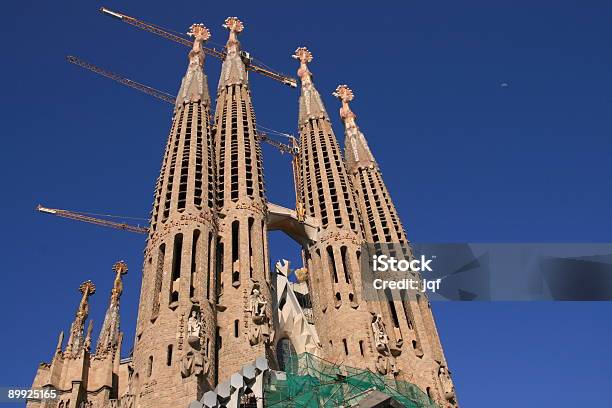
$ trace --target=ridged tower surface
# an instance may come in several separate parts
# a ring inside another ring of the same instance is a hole
[[[218,352],[219,382],[225,381],[245,364],[265,354],[271,335],[271,304],[266,220],[267,206],[264,187],[261,150],[256,131],[256,121],[251,99],[247,72],[240,55],[240,45],[238,35],[243,29],[243,24],[235,17],[226,18],[225,27],[230,31],[226,49],[227,55],[223,63],[218,87],[215,117],[215,140],[218,169],[218,191],[217,202],[220,214],[219,251],[220,267],[218,271],[218,314],[219,348]]]
[[[194,46],[189,55],[189,65],[177,97],[171,129],[155,191],[150,230],[145,251],[142,283],[133,359],[134,363],[134,389],[136,396],[136,407],[168,408],[187,405],[216,384],[215,338],[216,320],[215,307],[215,282],[214,277],[217,234],[217,216],[215,208],[215,165],[210,114],[210,100],[206,75],[203,71],[204,56],[201,44],[211,36],[205,27],[197,24],[192,26],[190,34],[194,39]]]
[[[319,219],[321,223],[320,241],[304,250],[304,255],[309,272],[310,291],[313,296],[315,323],[323,348],[323,357],[328,360],[360,368],[372,368],[375,357],[370,334],[370,314],[367,303],[361,300],[361,279],[359,268],[361,245],[363,241],[362,230],[341,151],[319,93],[315,88],[307,65],[312,59],[310,52],[304,48],[298,48],[293,56],[301,62],[298,74],[301,80],[301,95],[299,99],[299,113],[298,126],[301,140],[299,178],[301,182],[300,199],[307,215]]]
[[[442,407],[457,407],[456,398],[439,337],[428,300],[426,296],[404,291],[401,296],[393,296],[391,292],[377,300],[378,309],[387,330],[389,349],[394,355],[395,377],[416,384]],[[373,156],[364,135],[356,124],[356,116],[350,108],[349,103],[354,97],[353,92],[345,85],[340,85],[333,94],[342,101],[340,116],[345,126],[345,157],[360,214],[363,222],[366,242],[375,243],[399,244],[395,249],[403,248],[406,257],[412,256],[404,229],[388,190],[382,178],[381,170]],[[387,358],[385,349],[383,347],[382,357]],[[379,372],[386,367],[380,367]]]

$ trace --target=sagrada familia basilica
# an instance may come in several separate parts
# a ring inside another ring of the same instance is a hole
[[[105,317],[94,348],[91,320],[87,326],[89,302],[96,289],[90,280],[79,287],[81,297],[66,342],[62,331],[50,363],[40,363],[32,387],[57,390],[59,396],[52,400],[28,400],[27,408],[171,408],[300,406],[401,406],[455,408],[459,406],[427,296],[415,295],[373,301],[362,296],[361,256],[363,243],[398,243],[409,249],[409,242],[379,167],[349,105],[355,95],[346,85],[339,85],[333,94],[339,99],[346,144],[342,151],[310,70],[313,55],[303,46],[295,51],[301,88],[298,107],[299,150],[295,166],[297,201],[295,210],[268,203],[266,196],[261,151],[249,81],[238,36],[245,29],[241,20],[231,16],[224,23],[229,33],[214,106],[205,72],[203,46],[211,34],[201,23],[191,26],[192,47],[188,67],[175,102],[169,136],[155,189],[144,259],[133,351],[122,358],[119,304],[128,265],[120,261],[113,266],[114,283]],[[271,268],[267,236],[270,230],[282,230],[302,246],[303,266],[293,271],[285,260]],[[352,378],[366,376],[372,384],[351,394],[350,387],[360,387]],[[319,375],[303,371],[304,356],[317,364]],[[286,383],[305,379],[298,388],[292,392]],[[318,392],[330,384],[342,392]],[[322,377],[334,370],[330,381],[321,381]],[[283,389],[287,397],[273,399]]]

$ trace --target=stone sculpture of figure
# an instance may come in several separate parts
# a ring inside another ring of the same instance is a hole
[[[185,354],[181,360],[181,374],[182,378],[187,378],[193,374],[197,376],[205,375],[208,371],[209,365],[208,360],[202,352],[198,351],[190,351]]]
[[[383,353],[389,351],[389,339],[387,334],[385,325],[380,314],[373,314],[372,329],[374,334],[376,347],[379,352]]]
[[[185,353],[181,360],[181,374],[182,378],[186,378],[190,376],[192,373],[194,368],[194,364],[195,356],[193,351],[188,351],[190,352]]]
[[[455,396],[454,387],[450,378],[449,372],[444,365],[440,365],[438,372],[438,376],[441,383],[444,394],[446,400],[450,401],[454,400]]]
[[[249,299],[249,304],[248,311],[250,311],[254,322],[259,324],[263,322],[266,316],[266,309],[267,301],[264,296],[260,292],[260,286],[256,283],[253,287],[250,294]]]
[[[201,328],[202,324],[200,320],[197,315],[197,311],[193,310],[188,320],[188,337],[195,337],[199,338],[200,336]]]
[[[376,371],[380,374],[382,375],[386,375],[388,371],[388,360],[385,356],[381,355],[378,355],[375,365]]]

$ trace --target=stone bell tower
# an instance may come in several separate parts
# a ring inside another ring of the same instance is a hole
[[[171,128],[155,192],[149,234],[145,251],[142,283],[133,358],[133,386],[136,398],[136,407],[148,407],[167,408],[188,405],[194,398],[198,398],[216,384],[215,346],[216,342],[215,281],[215,260],[217,236],[217,214],[214,196],[216,174],[210,115],[210,100],[207,78],[203,70],[204,56],[202,45],[210,36],[209,30],[201,24],[193,24],[188,34],[194,39],[193,47],[189,54],[189,64],[176,100]]]
[[[377,348],[377,371],[383,375],[393,370],[396,378],[416,384],[442,407],[456,407],[456,399],[454,390],[428,299],[422,294],[403,291],[399,297],[392,293],[382,294],[377,302],[379,306],[373,325],[374,331],[378,333]],[[397,244],[394,249],[406,251],[405,257],[409,259],[412,255],[404,229],[389,192],[383,180],[380,168],[373,156],[364,135],[357,125],[355,115],[348,104],[355,98],[352,90],[345,85],[339,85],[333,94],[341,101],[340,115],[345,127],[345,154],[347,169],[350,175],[357,203],[362,220],[366,242],[376,244]]]
[[[243,23],[235,17],[225,19],[224,27],[230,32],[217,91],[215,119],[215,140],[218,169],[218,206],[220,214],[218,288],[218,321],[219,339],[218,349],[219,381],[224,381],[245,364],[265,354],[272,337],[269,268],[266,218],[268,210],[264,187],[261,150],[256,130],[256,122],[246,68],[242,58],[238,36],[244,29]]]
[[[312,81],[312,75],[307,64],[312,61],[312,54],[305,48],[298,48],[293,56],[301,62],[298,74],[301,80],[301,95],[299,99],[299,112],[298,125],[301,144],[300,155],[300,196],[306,215],[320,220],[319,241],[311,245],[303,252],[309,272],[309,284],[313,299],[315,324],[323,347],[323,357],[329,360],[360,368],[372,368],[376,357],[370,337],[370,314],[367,303],[361,299],[361,279],[359,267],[363,235],[342,154],[321,98]]]

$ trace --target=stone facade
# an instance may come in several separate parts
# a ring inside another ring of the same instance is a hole
[[[90,351],[92,326],[85,330],[89,298],[96,290],[89,280],[80,287],[82,297],[64,349],[62,332],[52,362],[40,365],[33,386],[60,390],[58,402],[28,401],[27,408],[87,408],[186,407],[195,400],[197,406],[239,406],[240,397],[261,388],[265,369],[278,369],[276,347],[299,352],[308,351],[334,363],[375,371],[390,378],[413,382],[444,408],[457,407],[455,393],[427,297],[420,296],[370,300],[363,299],[360,264],[363,242],[398,243],[410,252],[409,243],[378,166],[350,108],[353,92],[343,85],[334,93],[342,102],[340,115],[345,125],[346,161],[308,67],[313,55],[305,48],[298,48],[293,57],[300,61],[301,90],[298,119],[300,142],[298,157],[294,161],[297,198],[295,211],[266,202],[262,157],[245,60],[238,37],[244,28],[241,21],[231,16],[223,25],[229,32],[217,93],[213,120],[207,78],[204,72],[204,44],[211,34],[202,24],[194,24],[189,33],[194,39],[188,66],[175,102],[171,127],[155,192],[146,246],[133,356],[120,361],[119,300],[122,290],[121,276],[128,269],[118,263],[111,299],[94,353]],[[295,272],[302,284],[289,283],[289,265],[277,263],[277,274],[272,279],[268,251],[268,230],[282,230],[302,246],[304,266]],[[307,294],[308,308],[299,303]]]
[[[79,289],[82,295],[70,332],[68,340],[64,347],[64,332],[60,333],[54,355],[50,363],[40,363],[32,387],[36,389],[53,389],[57,391],[58,399],[48,400],[28,400],[26,404],[27,408],[79,408],[102,407],[121,401],[124,408],[133,407],[133,393],[127,388],[132,372],[131,359],[120,360],[122,335],[119,329],[119,300],[122,290],[121,276],[127,272],[127,266],[122,261],[114,265],[116,275],[109,306],[96,345],[95,352],[91,351],[93,321],[91,319],[85,332],[85,325],[89,312],[89,297],[95,293],[95,285],[90,281],[84,282]]]

